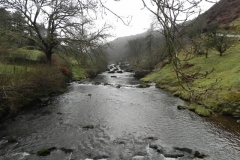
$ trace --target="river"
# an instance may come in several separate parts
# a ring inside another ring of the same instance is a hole
[[[6,121],[0,128],[0,160],[81,160],[101,159],[118,160],[191,160],[199,154],[204,155],[211,159],[220,160],[240,160],[240,126],[235,123],[231,118],[215,116],[208,118],[202,118],[190,111],[186,110],[178,110],[176,105],[183,105],[185,102],[180,99],[173,96],[169,93],[157,88],[153,84],[148,88],[138,88],[139,81],[133,78],[132,73],[112,74],[104,73],[99,75],[94,79],[80,83],[74,82],[69,85],[69,92],[53,98],[49,101],[47,105],[39,106],[31,110],[21,114],[14,119]],[[50,154],[46,156],[38,156],[37,153],[41,148],[49,148]],[[18,141],[11,143],[7,142],[10,136],[16,137]]]

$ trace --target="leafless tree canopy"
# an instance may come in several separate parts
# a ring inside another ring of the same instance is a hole
[[[75,45],[78,45],[87,50],[91,47],[97,46],[98,43],[105,39],[109,35],[105,32],[111,27],[105,24],[100,28],[95,26],[95,22],[99,16],[98,14],[99,8],[104,7],[103,2],[96,0],[5,0],[0,3],[9,8],[15,10],[21,13],[25,18],[27,22],[27,28],[25,31],[25,37],[34,41],[37,46],[44,52],[49,62],[51,61],[51,55],[61,46],[66,46],[70,43],[75,43]]]

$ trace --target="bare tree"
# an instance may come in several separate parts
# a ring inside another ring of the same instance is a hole
[[[132,62],[136,65],[138,65],[140,63],[141,57],[143,54],[145,47],[145,43],[144,38],[135,38],[137,39],[129,40],[128,39],[128,43],[126,45],[127,49],[128,47],[129,56]]]
[[[196,97],[199,93],[191,87],[191,82],[195,79],[199,78],[203,78],[207,76],[206,74],[200,74],[200,69],[194,73],[190,75],[183,72],[182,67],[181,61],[178,57],[180,50],[184,48],[182,45],[182,40],[183,36],[182,34],[182,30],[189,21],[190,20],[198,16],[201,11],[200,5],[203,0],[151,0],[151,3],[149,3],[145,0],[142,0],[144,7],[148,9],[154,16],[156,18],[157,24],[160,27],[161,31],[165,38],[166,46],[165,50],[169,56],[170,60],[173,64],[174,68],[178,81],[182,88],[189,92],[190,96],[190,100],[194,101]],[[210,73],[209,71],[205,73]]]
[[[209,28],[207,33],[206,34],[207,40],[205,42],[208,47],[209,45],[209,48],[212,48],[218,51],[220,56],[223,56],[223,53],[227,51],[228,49],[232,47],[235,42],[236,44],[236,37],[232,36],[234,37],[229,36],[227,33],[220,33],[219,31],[219,27],[218,25],[214,25]]]
[[[110,27],[106,24],[103,25],[102,28],[98,29],[94,25],[99,10],[99,6],[104,8],[103,3],[101,3],[97,0],[5,0],[0,3],[7,7],[15,10],[22,14],[25,17],[28,28],[25,31],[25,37],[34,41],[37,46],[44,52],[49,63],[51,63],[51,58],[53,53],[57,51],[59,48],[67,46],[70,42],[80,46],[84,46],[85,50],[91,50],[87,47],[93,47],[100,41],[104,39],[108,36],[105,32]]]

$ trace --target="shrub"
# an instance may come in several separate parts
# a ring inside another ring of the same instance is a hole
[[[64,66],[59,66],[58,68],[64,75],[68,75],[70,72],[68,68]]]
[[[38,65],[30,70],[31,71],[20,71],[13,74],[6,74],[8,79],[8,81],[5,80],[4,83],[0,84],[1,86],[0,95],[4,95],[5,97],[4,101],[7,102],[6,106],[9,106],[12,111],[16,110],[17,108],[26,106],[30,105],[34,102],[36,102],[39,98],[51,95],[52,94],[58,93],[62,91],[66,88],[66,77],[58,70],[56,66],[55,66]]]

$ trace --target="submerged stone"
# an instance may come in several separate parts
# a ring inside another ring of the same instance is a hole
[[[37,152],[37,155],[40,156],[47,156],[51,154],[49,153],[51,153],[49,149],[45,148],[43,148]]]
[[[150,85],[146,83],[140,83],[142,84],[138,85],[138,88],[146,88],[150,87]]]
[[[156,137],[151,136],[146,138],[146,139],[150,140],[154,140],[154,141],[159,139]]]
[[[198,152],[200,151],[195,151],[194,153],[194,157],[197,158],[205,158],[207,156],[205,154]]]
[[[73,151],[73,149],[60,148],[60,150],[66,153],[72,153]]]
[[[94,126],[92,125],[88,125],[81,128],[85,129],[94,129]]]
[[[191,154],[192,154],[193,150],[188,148],[183,148],[177,147],[173,147],[174,149],[180,151],[185,152]]]
[[[12,136],[11,135],[8,139],[8,143],[13,143],[17,142],[17,138]]]
[[[109,159],[109,156],[107,155],[100,155],[96,156],[92,159],[94,160],[107,159]]]

